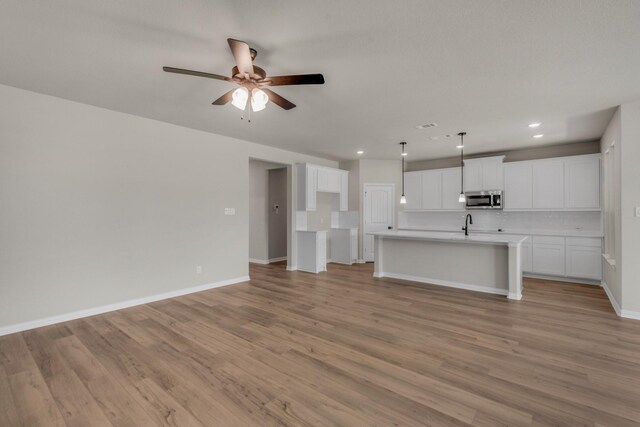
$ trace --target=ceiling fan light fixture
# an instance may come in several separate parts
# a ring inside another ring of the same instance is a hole
[[[269,100],[269,99],[266,93],[260,89],[256,88],[252,89],[251,103],[251,107],[254,112],[260,111],[264,109]]]
[[[248,98],[248,90],[244,87],[239,87],[233,92],[232,97],[232,105],[241,110],[245,110]]]

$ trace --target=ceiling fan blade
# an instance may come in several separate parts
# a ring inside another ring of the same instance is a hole
[[[236,62],[236,64],[240,73],[245,74],[253,75],[254,73],[251,56],[250,50],[248,44],[242,41],[237,40],[233,39],[228,39],[228,43]]]
[[[326,83],[322,74],[306,74],[304,75],[274,76],[265,78],[265,83],[271,86],[296,85],[323,84]]]
[[[233,92],[237,89],[232,89],[217,99],[211,104],[214,105],[222,105],[226,104],[232,100],[232,96]]]
[[[286,110],[289,110],[296,107],[296,105],[287,100],[281,96],[270,90],[266,88],[262,88],[262,89],[268,96],[270,101],[274,103],[282,108]]]
[[[233,82],[231,78],[225,76],[209,73],[191,70],[177,68],[171,67],[166,67],[166,66],[162,68],[166,72],[181,74],[196,76],[209,78],[226,81]]]

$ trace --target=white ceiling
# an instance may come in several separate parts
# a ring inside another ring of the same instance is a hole
[[[124,1],[72,0],[41,1],[4,0],[0,9],[0,83],[128,113],[296,151],[337,159],[356,158],[356,149],[364,149],[366,158],[397,158],[400,140],[407,140],[411,160],[454,156],[456,140],[430,140],[435,136],[467,130],[467,154],[600,138],[615,106],[640,97],[640,0],[532,0],[528,1],[462,0],[257,1],[135,0]],[[272,104],[254,116],[251,125],[240,119],[240,111],[231,106],[213,107],[210,103],[232,87],[226,82],[161,72],[164,65],[229,75],[233,61],[226,42],[228,36],[244,40],[259,51],[255,62],[271,75],[323,72],[327,83],[323,86],[282,87],[275,90],[299,106],[287,112]],[[415,125],[436,122],[438,127],[416,131]],[[534,120],[544,123],[535,133],[526,126]],[[531,138],[538,132],[546,135],[538,141]]]

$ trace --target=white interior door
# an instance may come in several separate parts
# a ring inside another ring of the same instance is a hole
[[[394,228],[394,209],[395,205],[394,184],[364,184],[364,210],[363,215],[364,219],[363,254],[365,261],[374,261],[374,238],[367,233],[386,230]]]

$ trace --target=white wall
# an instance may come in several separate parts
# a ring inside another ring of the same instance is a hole
[[[268,182],[269,186],[268,199],[268,254],[270,260],[282,258],[287,256],[287,213],[289,204],[287,200],[287,168],[277,168],[268,171]],[[276,203],[279,207],[277,211],[273,208]]]
[[[621,238],[622,292],[622,311],[632,311],[636,316],[640,316],[640,217],[635,217],[635,207],[640,205],[640,100],[632,103],[622,104],[621,109],[621,171],[621,189],[620,206]]]
[[[621,162],[620,158],[621,140],[621,118],[620,109],[617,109],[601,140],[602,159],[605,170],[603,176],[602,190],[603,194],[602,198],[604,209],[603,214],[604,218],[615,217],[616,230],[612,233],[605,224],[604,228],[605,250],[609,245],[616,246],[611,256],[616,265],[607,262],[603,262],[603,280],[610,291],[617,305],[620,306],[622,299],[622,284],[621,277],[622,263],[620,258],[621,248],[620,194],[621,190],[620,180],[621,176],[620,170]],[[612,210],[606,204],[607,197],[611,197],[614,202]],[[614,155],[613,164],[608,163],[608,155]],[[605,153],[610,149],[612,144],[615,144],[614,149],[609,154]],[[610,192],[610,188],[615,189]]]
[[[335,162],[142,118],[0,85],[0,328],[72,312],[246,276],[248,272],[249,196],[249,157],[287,164],[306,162],[337,167]],[[224,216],[224,207],[236,207],[236,216]],[[295,239],[291,237],[290,250],[295,257]],[[295,207],[295,186],[289,189]],[[202,266],[202,274],[196,274],[197,265]]]
[[[601,149],[603,153],[615,142],[615,150],[616,168],[613,176],[605,174],[605,180],[613,180],[615,202],[612,213],[617,221],[614,233],[615,247],[615,266],[604,263],[604,279],[623,315],[640,319],[640,246],[640,217],[635,217],[635,208],[640,205],[640,169],[638,165],[640,158],[640,101],[620,105],[601,140]],[[605,227],[605,240],[612,238],[610,230]],[[606,181],[603,186],[604,192],[612,186]]]
[[[255,261],[268,262],[269,258],[269,205],[268,201],[269,197],[269,170],[283,167],[279,164],[250,159],[249,164],[249,259]]]
[[[500,155],[505,155],[504,162],[510,162],[579,155],[592,154],[600,152],[600,141],[589,141],[565,144],[551,145],[514,150],[484,153],[475,153],[471,155],[465,155],[465,159],[493,156]],[[406,167],[406,171],[414,171],[456,167],[460,166],[460,155],[445,158],[416,161],[408,161]]]

